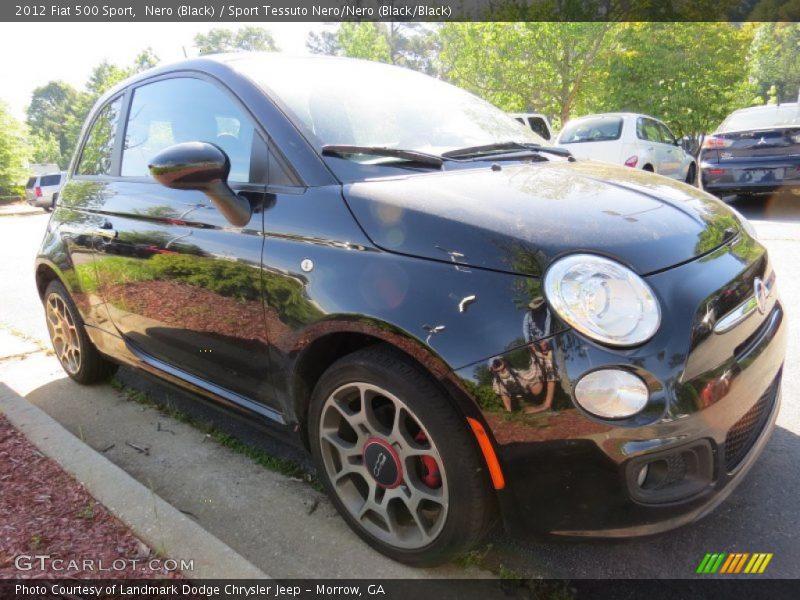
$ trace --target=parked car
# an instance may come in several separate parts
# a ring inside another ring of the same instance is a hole
[[[549,119],[545,115],[537,113],[509,113],[511,116],[524,125],[528,127],[537,134],[544,139],[549,141],[553,138],[552,128]]]
[[[120,363],[143,369],[252,420],[310,450],[322,482],[345,521],[369,544],[396,560],[421,566],[443,562],[477,544],[499,512],[510,529],[570,536],[629,536],[650,534],[694,521],[719,504],[751,469],[774,427],[788,330],[769,257],[744,220],[718,200],[699,190],[633,169],[573,159],[486,102],[441,81],[398,67],[343,58],[237,54],[194,59],[137,74],[105,93],[88,115],[65,186],[38,253],[34,271],[55,353],[70,378],[84,385],[108,377]]]
[[[587,116],[569,121],[563,128],[556,141],[556,145],[569,149],[576,158],[598,160],[649,171],[694,184],[696,180],[697,169],[694,157],[685,151],[680,142],[663,122],[646,115],[627,113],[608,113]]]
[[[712,135],[705,138],[700,155],[702,188],[718,196],[737,194],[747,195],[770,193],[786,188],[800,190],[800,108],[796,102],[786,104],[752,107],[736,111],[727,117]]]
[[[30,177],[26,184],[25,197],[27,203],[33,206],[41,207],[48,211],[52,210],[55,206],[60,191],[65,179],[65,173],[50,173],[52,174],[37,175]]]

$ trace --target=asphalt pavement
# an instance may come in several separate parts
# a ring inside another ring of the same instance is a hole
[[[350,532],[322,494],[299,478],[269,470],[255,463],[253,457],[268,454],[308,465],[306,457],[245,422],[231,419],[184,394],[149,377],[123,369],[119,375],[127,390],[123,391],[104,384],[83,389],[66,378],[52,355],[46,354],[47,334],[33,276],[33,259],[49,217],[45,213],[0,218],[0,328],[33,341],[38,347],[19,359],[0,361],[0,380],[39,407],[109,459],[273,577],[408,577],[482,577],[490,570],[497,574],[530,577],[580,577],[691,578],[706,552],[769,552],[775,554],[764,577],[800,578],[800,508],[800,402],[800,197],[788,195],[768,200],[740,202],[732,204],[752,220],[774,263],[790,326],[789,351],[784,372],[783,401],[775,433],[752,472],[721,506],[698,523],[648,538],[586,541],[516,540],[498,531],[464,561],[432,570],[409,569],[377,555]],[[220,443],[202,430],[131,399],[139,390],[145,391],[150,399],[188,413],[197,421],[232,434],[254,451],[247,456]],[[147,455],[127,444],[149,448]]]

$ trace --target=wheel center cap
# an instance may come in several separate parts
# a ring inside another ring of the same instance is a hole
[[[366,442],[363,449],[363,457],[365,466],[371,475],[379,485],[385,488],[395,488],[401,483],[403,475],[400,458],[396,451],[387,441],[380,438],[369,438]]]

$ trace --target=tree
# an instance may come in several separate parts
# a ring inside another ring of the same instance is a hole
[[[62,168],[66,168],[70,162],[82,126],[87,114],[99,97],[109,89],[129,76],[157,65],[160,60],[149,47],[140,52],[129,66],[121,66],[104,61],[96,65],[92,70],[83,91],[78,91],[68,84],[57,81],[52,81],[34,91],[27,113],[27,118],[35,162],[56,162]],[[54,154],[53,139],[58,145],[58,157]]]
[[[800,23],[760,23],[755,29],[748,57],[748,73],[756,99],[760,102],[769,101],[771,97],[778,102],[791,102],[797,100],[800,89]],[[774,86],[774,92],[769,93]]]
[[[387,63],[391,62],[391,51],[384,28],[381,23],[369,22],[344,22],[340,26],[337,36],[337,42],[341,50],[342,55],[354,58],[359,58]]]
[[[75,141],[72,123],[76,106],[79,104],[81,93],[65,82],[57,81],[51,81],[45,85],[37,88],[33,92],[31,102],[27,110],[27,122],[31,135],[38,140],[34,145],[37,150],[37,156],[41,156],[43,147],[47,147],[46,154],[63,168],[69,161]],[[54,142],[57,146],[57,154],[53,146]]]
[[[49,164],[54,163],[63,168],[63,156],[58,142],[54,136],[50,135],[30,135],[31,153],[31,158],[34,164]]]
[[[319,32],[310,31],[306,41],[306,48],[313,54],[331,55],[333,56],[341,54],[341,48],[338,42],[338,30],[334,31],[328,30],[324,30]]]
[[[235,31],[223,28],[212,28],[205,34],[199,33],[194,36],[194,45],[200,55],[229,52],[244,51],[278,51],[279,49],[272,35],[268,30],[258,27],[248,26]]]
[[[605,77],[602,69],[611,46],[615,26],[606,22],[572,23],[533,22],[508,23],[482,22],[478,23],[446,23],[441,30],[441,59],[444,75],[454,83],[479,95],[506,110],[542,112],[563,123],[575,112],[582,112],[594,104]]]
[[[752,96],[746,77],[747,54],[753,29],[728,23],[688,23],[630,23],[622,25],[615,39],[616,48],[607,57],[604,69],[607,74],[601,98],[592,111],[629,111],[650,114],[665,121],[678,136],[689,135],[695,137],[712,130],[733,110],[749,104]]]
[[[15,119],[8,110],[6,104],[0,101],[0,196],[15,195],[21,193],[24,182],[27,177],[27,165],[30,149],[26,140],[26,133],[24,125]]]
[[[439,72],[438,54],[440,49],[437,28],[431,24],[413,23],[378,23],[368,22],[354,23],[343,23],[334,31],[310,32],[305,45],[314,54],[336,55],[377,61],[402,66],[436,76]]]

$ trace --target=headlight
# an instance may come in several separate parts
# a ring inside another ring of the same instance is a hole
[[[601,417],[614,419],[630,417],[643,409],[647,402],[649,394],[646,384],[637,376],[629,372],[617,369],[602,369],[588,374],[579,380],[574,391],[576,400],[584,409],[593,414]]]
[[[660,310],[658,302],[649,286],[636,274],[626,267],[614,261],[594,255],[576,254],[561,259],[552,264],[545,275],[544,284],[545,293],[552,307],[561,318],[577,330],[593,340],[612,346],[633,346],[645,342],[655,334],[660,324]]]

